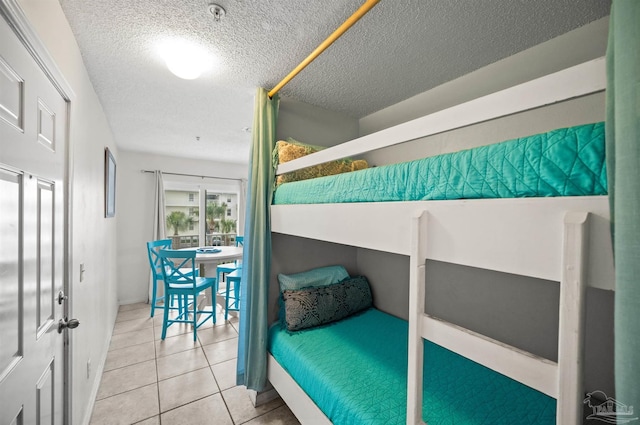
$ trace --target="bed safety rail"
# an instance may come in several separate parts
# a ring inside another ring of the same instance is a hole
[[[279,165],[276,171],[278,175],[331,161],[363,154],[371,151],[467,126],[579,97],[605,90],[606,84],[605,58],[599,58],[476,99],[367,135]]]

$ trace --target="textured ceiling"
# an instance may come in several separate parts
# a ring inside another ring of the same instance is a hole
[[[217,0],[226,10],[226,16],[217,23],[209,13],[206,0],[59,0],[77,40],[92,82],[101,101],[119,149],[245,164],[248,160],[254,96],[256,86],[272,88],[362,4],[364,0],[291,1],[275,0]],[[382,0],[349,31],[283,89],[281,95],[359,118],[593,21],[609,14],[610,0]],[[157,51],[157,42],[177,36],[202,45],[218,59],[215,67],[196,80],[181,80],[169,72]]]

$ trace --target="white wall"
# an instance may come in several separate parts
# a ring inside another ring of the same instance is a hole
[[[19,0],[19,4],[74,92],[70,115],[70,145],[72,153],[71,171],[73,184],[72,191],[71,287],[70,302],[72,316],[80,320],[81,325],[70,333],[72,366],[72,424],[87,423],[99,382],[98,367],[104,360],[118,307],[116,297],[116,226],[118,218],[104,219],[103,192],[104,147],[109,147],[118,161],[119,155],[100,103],[86,72],[78,47],[58,2],[54,0]],[[82,262],[86,269],[83,282],[79,282],[79,269]],[[87,363],[90,359],[92,367],[87,377]]]
[[[142,173],[141,170],[160,170],[166,173],[179,173],[209,176],[219,176],[229,178],[246,179],[248,175],[248,166],[239,164],[227,164],[191,159],[177,158],[139,153],[120,150],[117,167],[118,186],[116,204],[116,214],[118,218],[117,235],[117,291],[119,303],[124,304],[139,302],[147,302],[150,271],[146,250],[146,242],[153,239],[154,189],[155,182],[153,173]],[[165,175],[165,180],[180,182],[200,180],[217,187],[222,191],[229,190],[235,192],[239,189],[239,182],[208,179],[198,179]]]

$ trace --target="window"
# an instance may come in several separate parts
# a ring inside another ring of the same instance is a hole
[[[198,207],[194,207],[193,204],[199,202],[199,194],[191,189],[186,188],[182,189],[171,189],[169,184],[169,188],[165,190],[165,205],[166,227],[166,234],[168,238],[172,239],[172,244],[175,249],[198,246],[200,245],[200,237],[198,233],[199,220]]]
[[[239,195],[233,191],[233,187],[219,189],[219,183],[209,184],[196,179],[192,182],[179,181],[165,181],[165,195],[166,235],[171,239],[175,249],[213,245],[216,240],[223,245],[233,245],[234,237],[237,227],[243,225],[237,221],[237,214]]]

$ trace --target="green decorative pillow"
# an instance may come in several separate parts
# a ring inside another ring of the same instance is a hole
[[[368,281],[363,275],[358,277],[350,278],[338,283],[319,287],[311,287],[298,290],[284,290],[282,294],[284,306],[284,324],[288,331],[296,331],[337,321],[364,310],[372,307],[372,296]]]
[[[278,274],[278,280],[281,291],[288,290],[298,290],[302,288],[324,286],[340,282],[349,277],[348,273],[344,267],[340,265],[335,265],[317,268],[302,272],[288,275],[282,274]]]

